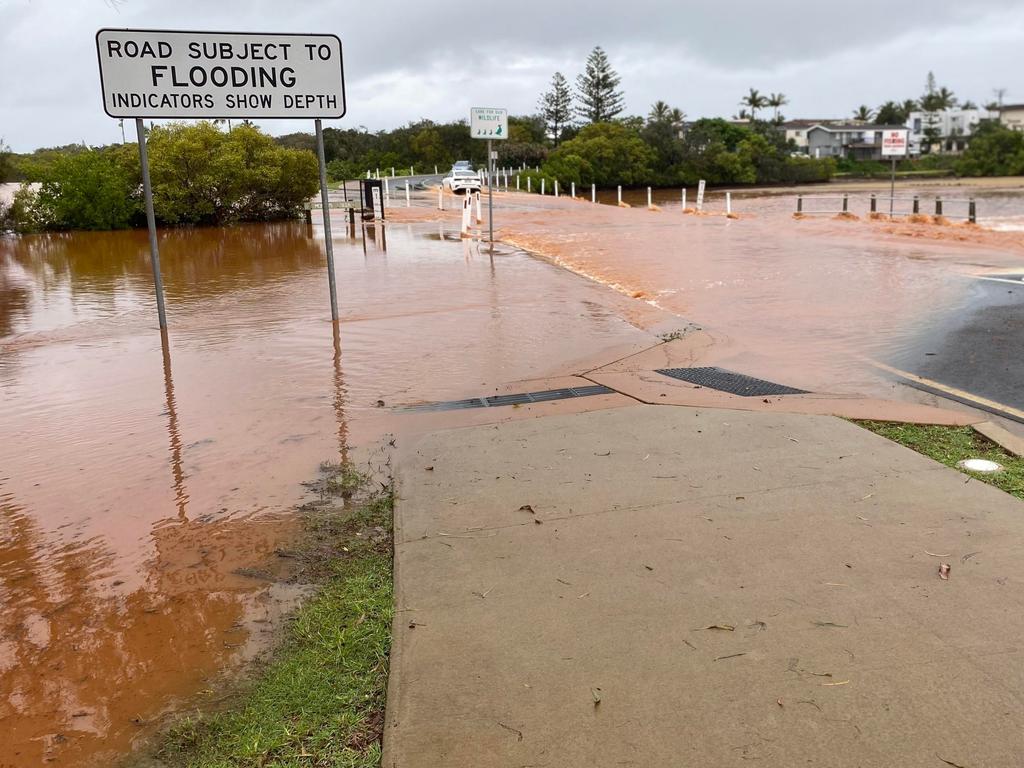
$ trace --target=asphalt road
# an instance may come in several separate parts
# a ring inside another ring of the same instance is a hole
[[[1022,275],[1006,276],[1000,281],[978,279],[973,287],[974,296],[968,307],[942,319],[924,335],[913,351],[902,355],[891,363],[902,370],[977,398],[982,398],[1024,412],[1024,280]],[[927,389],[927,382],[918,382],[922,388]],[[1024,423],[1019,414],[1014,420]],[[954,392],[937,392],[949,396]]]

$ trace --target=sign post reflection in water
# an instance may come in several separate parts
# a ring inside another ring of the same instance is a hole
[[[160,328],[165,331],[167,325],[143,118],[204,119],[284,119],[311,118],[315,120],[332,320],[337,322],[338,315],[325,161],[321,120],[342,118],[346,111],[341,40],[335,35],[176,31],[136,29],[100,29],[95,35],[105,113],[116,119],[136,119],[152,262]]]

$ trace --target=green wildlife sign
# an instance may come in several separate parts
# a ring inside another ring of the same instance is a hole
[[[470,124],[471,137],[475,139],[504,140],[508,138],[508,114],[507,109],[495,108],[479,108],[475,107],[471,109]]]

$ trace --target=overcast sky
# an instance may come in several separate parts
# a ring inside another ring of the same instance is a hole
[[[336,126],[390,128],[423,117],[441,121],[465,117],[471,105],[507,106],[513,114],[531,112],[555,69],[573,81],[592,45],[602,44],[621,77],[628,113],[644,114],[659,97],[692,117],[733,115],[746,88],[784,92],[791,102],[783,111],[790,118],[847,117],[858,105],[919,96],[929,69],[959,97],[982,103],[993,100],[993,88],[1005,86],[1007,103],[1024,101],[1024,3],[1019,0],[933,0],[915,3],[873,0],[813,3],[802,0],[747,0],[666,3],[652,0],[565,2],[522,0],[506,3],[468,3],[455,0],[307,0],[303,2],[212,0],[0,0],[0,136],[17,151],[81,141],[98,144],[121,140],[117,122],[103,114],[93,35],[99,27],[123,27],[339,34],[344,46],[348,115]],[[313,129],[310,122],[264,121],[262,126],[274,134]]]

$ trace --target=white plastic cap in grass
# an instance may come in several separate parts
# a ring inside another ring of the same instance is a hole
[[[1001,471],[1005,468],[999,463],[989,460],[972,458],[959,461],[957,467],[964,470],[980,473],[993,473]]]

